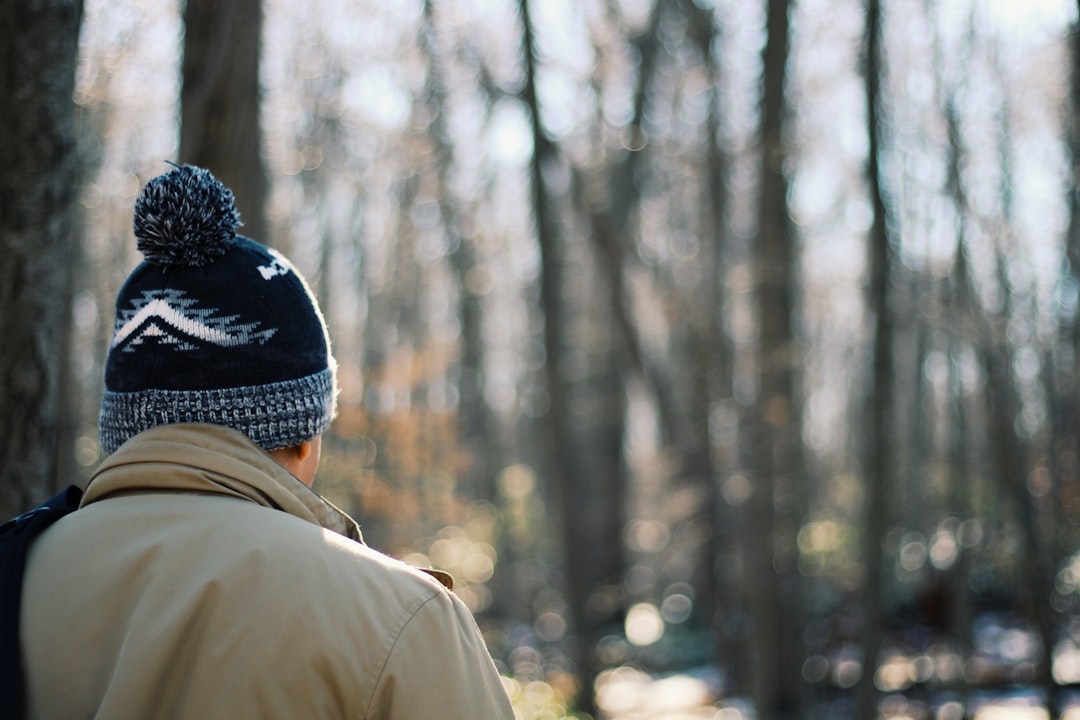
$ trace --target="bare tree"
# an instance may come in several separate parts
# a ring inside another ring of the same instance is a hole
[[[574,453],[573,430],[563,358],[567,317],[564,293],[565,272],[557,221],[553,214],[553,199],[547,189],[544,177],[546,167],[560,161],[556,148],[544,131],[536,91],[536,67],[538,60],[529,0],[519,0],[525,67],[525,79],[522,95],[530,113],[533,147],[531,167],[531,202],[540,254],[540,303],[543,313],[543,340],[546,358],[544,373],[548,404],[545,422],[549,463],[547,471],[553,482],[558,512],[571,633],[575,639],[569,654],[576,667],[583,688],[577,699],[577,708],[590,714],[596,712],[592,683],[597,673],[592,649],[592,633],[586,609],[588,593],[587,572],[580,531],[584,525],[583,504],[579,502],[581,475]]]
[[[962,353],[977,336],[972,309],[966,251],[968,240],[967,215],[964,210],[968,204],[962,175],[963,145],[955,89],[945,85],[940,75],[937,79],[939,99],[947,130],[946,164],[947,170],[946,189],[957,210],[955,231],[957,240],[956,261],[949,276],[947,305],[951,329],[950,346],[950,385],[949,412],[952,421],[949,439],[951,506],[961,519],[974,512],[970,494],[970,484],[976,474],[971,469],[968,418],[971,411],[965,396],[959,365]],[[969,558],[966,548],[952,570],[949,586],[948,630],[964,659],[970,657],[973,647],[968,587]],[[962,676],[957,679],[957,691],[966,700],[968,691],[966,679]],[[934,45],[935,66],[940,67],[941,53],[940,39],[935,36]]]
[[[704,489],[703,514],[709,533],[699,561],[699,603],[712,636],[716,658],[733,657],[744,650],[725,628],[729,617],[740,609],[734,581],[722,573],[718,561],[719,555],[737,545],[734,519],[721,498],[720,482],[737,468],[737,438],[718,443],[713,443],[711,430],[715,410],[722,403],[732,404],[733,346],[722,327],[726,308],[722,279],[726,267],[724,255],[729,221],[727,178],[729,159],[719,144],[722,122],[720,41],[722,36],[713,13],[692,2],[684,1],[689,37],[701,55],[709,88],[709,105],[704,127],[706,150],[703,159],[702,205],[709,210],[701,214],[701,258],[704,269],[700,292],[691,294],[684,302],[692,330],[689,343],[692,384],[697,391],[692,396],[690,418],[692,444],[687,463],[690,476],[699,478]],[[737,683],[743,678],[738,672],[732,672]]]
[[[465,236],[461,228],[463,211],[453,194],[450,174],[454,159],[454,142],[445,120],[449,109],[448,85],[444,77],[443,65],[448,61],[439,48],[435,6],[431,0],[425,0],[423,23],[417,39],[427,66],[426,79],[422,100],[425,111],[431,119],[430,140],[434,147],[434,172],[438,186],[438,203],[444,231],[449,236],[450,263],[458,284],[462,350],[459,371],[461,430],[460,440],[469,458],[466,486],[468,492],[487,500],[495,498],[494,476],[500,464],[495,454],[496,442],[495,424],[483,395],[483,376],[484,352],[482,331],[483,311],[482,297],[471,289],[470,274],[478,270],[473,238]]]
[[[1068,100],[1065,104],[1064,131],[1071,162],[1071,177],[1067,187],[1067,207],[1068,218],[1061,286],[1069,295],[1061,298],[1063,306],[1072,308],[1071,314],[1059,319],[1057,347],[1049,360],[1058,371],[1051,376],[1048,391],[1051,402],[1052,443],[1049,454],[1054,467],[1053,475],[1059,498],[1075,492],[1080,485],[1080,376],[1080,269],[1080,19],[1071,25],[1068,42],[1070,60]],[[1063,515],[1066,501],[1055,506]]]
[[[754,694],[758,715],[763,720],[802,717],[803,689],[801,682],[801,586],[797,565],[795,535],[801,518],[802,470],[802,444],[799,400],[796,396],[796,368],[801,366],[793,322],[794,300],[797,284],[795,240],[787,205],[788,183],[783,162],[787,156],[785,143],[787,67],[789,52],[790,0],[770,0],[767,5],[759,143],[760,160],[758,226],[754,255],[759,330],[758,383],[753,462],[755,490],[746,515],[748,572],[751,589],[756,657]]]
[[[242,232],[264,242],[270,241],[265,211],[268,183],[261,150],[259,55],[261,43],[262,12],[260,0],[187,0],[184,12],[184,48],[181,110],[180,161],[208,168],[234,192],[244,225]]]
[[[994,248],[996,280],[1002,294],[999,309],[987,310],[979,353],[989,381],[984,386],[990,411],[990,442],[995,454],[996,478],[1002,485],[1002,496],[1010,503],[1021,528],[1020,574],[1023,579],[1020,599],[1039,639],[1039,651],[1035,658],[1035,680],[1044,691],[1046,707],[1051,720],[1057,720],[1061,711],[1061,697],[1052,670],[1054,639],[1054,612],[1050,602],[1053,585],[1052,549],[1045,547],[1042,537],[1055,535],[1053,529],[1046,527],[1052,519],[1041,517],[1035,499],[1028,489],[1032,449],[1029,442],[1020,436],[1017,423],[1021,408],[1021,393],[1012,365],[1017,345],[1010,340],[1007,325],[1015,310],[1014,295],[1008,273],[1005,242],[1009,239],[1015,226],[1012,185],[1014,170],[1010,121],[1012,109],[1008,93],[1003,93],[1004,106],[999,113],[998,151],[1001,169],[1002,218],[997,231],[991,231]],[[1000,66],[999,58],[994,54],[995,65]],[[998,76],[1002,75],[1000,67],[995,67]]]
[[[873,359],[869,398],[869,420],[865,442],[867,458],[866,478],[867,494],[863,528],[865,556],[863,596],[863,669],[857,694],[856,717],[862,720],[872,720],[878,716],[875,674],[882,641],[884,570],[883,544],[889,521],[887,510],[894,466],[893,457],[893,340],[892,305],[890,297],[890,273],[893,263],[880,165],[882,129],[880,90],[882,72],[881,45],[882,13],[880,0],[868,0],[866,7],[866,41],[864,61],[864,75],[869,143],[867,174],[874,214],[870,235],[870,275],[868,304],[875,319],[873,331]]]
[[[0,246],[0,404],[0,516],[7,517],[44,498],[47,491],[74,479],[56,477],[72,439],[63,436],[67,409],[61,388],[68,356],[74,260],[78,243],[75,231],[75,203],[78,186],[78,160],[75,135],[73,94],[78,41],[83,8],[82,0],[52,0],[35,3],[4,3],[0,8],[0,118]]]
[[[968,422],[968,411],[960,367],[960,350],[964,346],[962,340],[954,336],[950,341],[949,392],[948,412],[951,420],[948,442],[950,507],[962,520],[974,516],[971,490],[976,481],[976,473],[972,472],[969,457],[970,450],[967,436]],[[946,578],[947,608],[947,632],[962,658],[970,657],[974,644],[972,625],[972,607],[969,580],[971,562],[969,549],[962,547]],[[959,676],[955,684],[963,706],[967,707],[968,694],[965,677]],[[949,293],[949,310],[954,314],[964,308],[956,308],[956,293]],[[958,535],[963,526],[958,526]]]
[[[967,198],[962,170],[964,158],[963,138],[954,92],[944,92],[943,108],[949,139],[949,172],[948,189],[959,216],[956,259],[952,272],[957,316],[953,319],[971,335],[975,356],[986,381],[982,387],[986,412],[985,429],[992,476],[999,487],[1002,498],[1014,514],[1020,529],[1019,575],[1022,580],[1016,592],[1021,609],[1027,616],[1040,640],[1038,654],[1035,658],[1035,681],[1044,689],[1047,709],[1051,718],[1059,717],[1060,697],[1051,666],[1053,643],[1053,611],[1049,603],[1052,587],[1046,553],[1040,538],[1038,510],[1027,488],[1031,449],[1017,431],[1021,400],[1013,365],[1014,344],[1009,340],[1007,324],[1015,312],[1012,285],[1007,276],[1006,240],[1014,230],[1011,185],[1013,169],[1010,141],[1008,93],[1003,93],[1005,105],[999,114],[998,152],[1001,170],[1001,216],[992,223],[984,223],[993,251],[995,279],[1001,298],[994,308],[984,306],[975,290],[976,282],[971,263],[971,237],[965,230],[965,218],[979,219]],[[958,603],[956,611],[966,613],[965,605]],[[966,463],[960,463],[957,469],[966,471]],[[968,644],[965,629],[962,644]]]

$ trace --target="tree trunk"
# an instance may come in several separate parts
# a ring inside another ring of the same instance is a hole
[[[975,509],[971,498],[978,479],[971,469],[967,431],[968,404],[961,376],[959,342],[952,339],[950,351],[949,389],[949,414],[951,418],[948,449],[950,470],[949,483],[950,508],[961,521],[957,528],[958,556],[947,575],[947,634],[955,644],[962,661],[966,663],[974,651],[972,606],[969,579],[971,568],[971,549],[963,545],[962,522],[974,517]],[[955,682],[954,689],[967,717],[975,715],[968,704],[969,692],[965,676],[961,673]],[[956,314],[955,293],[950,293],[950,314]]]
[[[33,3],[10,2],[0,5],[0,108],[0,198],[0,471],[0,518],[8,517],[44,499],[49,490],[69,480],[56,477],[59,467],[72,467],[60,457],[69,452],[72,438],[62,437],[66,408],[60,388],[68,359],[73,259],[76,255],[75,208],[79,168],[74,129],[75,106],[72,97],[83,3],[79,0],[45,0]]]
[[[1051,720],[1057,720],[1061,711],[1060,692],[1052,673],[1055,614],[1050,603],[1053,587],[1053,548],[1045,548],[1041,538],[1056,536],[1052,515],[1041,517],[1035,499],[1028,490],[1027,480],[1031,468],[1029,443],[1019,435],[1016,424],[1022,404],[1020,392],[1013,369],[1013,345],[1008,336],[1007,325],[1014,312],[1013,294],[1008,271],[1007,247],[1001,247],[1012,234],[1014,211],[1011,111],[1009,96],[1005,91],[999,115],[998,145],[1001,168],[1000,189],[1003,215],[999,234],[994,236],[997,281],[1002,293],[1001,309],[986,319],[986,331],[980,353],[988,378],[985,388],[990,412],[991,434],[990,439],[996,453],[998,478],[1003,484],[1004,496],[1011,501],[1022,531],[1021,538],[1020,572],[1023,582],[1022,599],[1030,621],[1040,640],[1040,651],[1035,660],[1035,683],[1044,690],[1046,707]],[[995,67],[997,77],[1003,77],[1003,68]],[[995,54],[995,65],[999,65],[1001,59]]]
[[[554,484],[554,493],[559,517],[556,524],[560,529],[571,640],[569,653],[581,682],[581,690],[576,700],[576,709],[595,715],[593,684],[597,672],[592,648],[595,631],[590,625],[586,609],[588,590],[585,580],[588,574],[579,531],[585,524],[583,503],[579,502],[580,474],[573,449],[573,428],[562,358],[563,354],[566,315],[564,305],[564,268],[556,221],[552,214],[551,201],[543,178],[545,165],[558,162],[556,149],[543,131],[536,91],[536,54],[529,0],[519,0],[525,67],[523,99],[530,111],[533,151],[530,173],[535,232],[540,252],[540,304],[543,314],[543,343],[546,351],[545,374],[548,408],[544,420],[549,460],[545,472]]]
[[[990,445],[993,449],[995,474],[1005,497],[1011,504],[1021,529],[1021,549],[1019,556],[1021,585],[1017,589],[1023,609],[1040,639],[1040,653],[1035,659],[1035,682],[1044,689],[1049,717],[1054,720],[1060,716],[1060,694],[1053,677],[1051,663],[1053,644],[1053,613],[1049,601],[1052,586],[1038,534],[1039,519],[1027,487],[1028,463],[1026,446],[1016,435],[1014,424],[1019,405],[1014,381],[1011,375],[1010,362],[1011,354],[1006,346],[993,342],[992,346],[980,348],[980,360],[988,377],[984,387],[990,412]]]
[[[706,151],[703,160],[703,186],[702,207],[709,209],[701,214],[701,261],[704,268],[702,286],[686,303],[689,320],[693,393],[691,397],[691,431],[690,474],[701,481],[704,488],[703,514],[709,534],[700,557],[696,587],[697,605],[707,627],[713,632],[713,656],[719,660],[736,658],[747,652],[729,630],[729,618],[742,611],[736,589],[742,585],[741,579],[725,576],[717,559],[737,546],[736,523],[729,505],[722,500],[720,484],[738,468],[736,432],[715,444],[711,430],[715,409],[722,403],[732,405],[732,346],[722,327],[726,304],[722,280],[725,269],[724,248],[728,225],[728,204],[726,183],[729,161],[719,144],[721,129],[721,66],[719,43],[720,33],[716,25],[714,10],[703,8],[691,0],[682,0],[688,19],[688,32],[705,65],[709,91],[708,111],[705,122]],[[733,678],[737,686],[741,676],[733,669]]]
[[[869,395],[869,425],[865,439],[867,451],[866,482],[867,491],[863,531],[866,556],[862,603],[863,609],[863,669],[856,696],[856,719],[873,720],[878,716],[875,674],[882,643],[884,582],[884,537],[890,521],[887,511],[894,464],[891,440],[894,436],[892,419],[893,399],[893,330],[889,282],[892,260],[886,220],[886,207],[881,181],[879,162],[881,130],[879,115],[880,81],[882,72],[880,35],[882,22],[880,0],[868,0],[866,13],[865,82],[869,144],[867,176],[874,208],[874,216],[870,234],[870,280],[868,306],[874,317],[872,378]]]
[[[1080,388],[1080,18],[1070,28],[1069,43],[1071,64],[1069,70],[1070,85],[1065,120],[1066,139],[1071,159],[1071,178],[1067,200],[1068,224],[1061,287],[1069,290],[1071,297],[1061,297],[1061,305],[1074,307],[1072,315],[1061,318],[1053,366],[1057,368],[1049,394],[1053,435],[1051,457],[1055,467],[1054,480],[1057,496],[1057,513],[1064,513],[1068,498],[1080,492]],[[1080,13],[1080,1],[1076,7]]]
[[[789,0],[768,0],[767,35],[763,58],[763,90],[759,147],[761,172],[759,180],[758,235],[754,251],[759,326],[758,395],[757,399],[753,463],[756,486],[747,511],[748,535],[746,542],[756,651],[754,698],[760,720],[774,720],[803,717],[801,596],[795,536],[802,513],[801,430],[794,369],[801,366],[792,320],[797,272],[796,248],[787,205],[788,182],[784,172],[786,99],[785,95],[789,40]]]
[[[422,102],[431,121],[429,135],[435,151],[435,171],[439,185],[438,198],[440,213],[450,249],[450,266],[456,278],[459,292],[458,313],[461,320],[461,359],[459,363],[460,423],[460,441],[469,459],[465,475],[464,489],[471,496],[490,501],[495,499],[495,476],[501,464],[493,450],[499,446],[496,424],[491,417],[483,392],[484,347],[482,334],[483,312],[482,293],[476,289],[472,274],[479,270],[474,243],[461,232],[461,209],[453,197],[450,175],[453,162],[454,145],[446,120],[448,110],[447,90],[442,71],[446,60],[438,49],[435,9],[431,0],[424,0],[424,21],[418,36],[418,42],[427,66],[427,81]]]
[[[474,240],[462,232],[462,210],[453,196],[451,175],[454,149],[452,134],[446,124],[448,99],[443,70],[447,59],[440,52],[435,8],[432,0],[424,0],[424,23],[418,35],[418,42],[427,65],[427,83],[422,101],[431,120],[430,139],[434,146],[440,211],[451,249],[450,267],[456,279],[459,296],[458,313],[461,323],[461,356],[458,363],[459,417],[457,441],[467,456],[459,488],[468,498],[498,503],[496,476],[504,464],[503,435],[497,419],[493,415],[484,394],[485,345],[483,335],[484,307],[484,290],[477,287],[473,274],[483,269],[478,260]],[[493,601],[485,614],[500,618],[512,617],[514,611],[511,548],[501,532],[494,540],[499,564],[491,582]]]
[[[262,242],[270,242],[265,207],[268,191],[268,183],[262,156],[262,141],[260,117],[261,91],[259,75],[262,17],[260,0],[187,0],[184,12],[184,49],[181,103],[180,162],[208,168],[234,193],[243,223],[241,233]]]

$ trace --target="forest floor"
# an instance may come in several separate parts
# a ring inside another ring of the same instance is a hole
[[[728,709],[717,702],[722,679],[715,668],[703,668],[683,674],[656,676],[628,667],[621,667],[604,672],[598,679],[596,685],[597,702],[603,720],[749,720],[750,716],[737,709],[737,704],[733,702]]]
[[[881,692],[880,718],[894,720],[1049,720],[1043,690],[1033,683],[1038,641],[1031,629],[1009,612],[984,614],[975,624],[972,647],[965,661],[951,644],[914,625],[894,636],[876,673],[876,684]],[[756,720],[751,700],[733,694],[723,670],[711,664],[685,669],[649,672],[626,665],[603,672],[596,681],[596,697],[601,720]],[[814,695],[804,720],[847,720],[854,717],[854,689],[861,671],[856,643],[845,643],[807,661],[802,671]],[[1080,620],[1063,632],[1053,652],[1053,673],[1059,685],[1060,720],[1080,720]]]
[[[713,669],[705,668],[690,673],[655,676],[626,667],[610,671],[597,681],[597,697],[601,720],[757,720],[749,698],[718,697],[714,689],[718,677]],[[880,719],[887,720],[1049,720],[1041,692],[1034,688],[1012,687],[973,693],[968,697],[968,710],[950,694],[944,693],[922,697],[909,697],[899,693],[887,695],[882,699]],[[806,720],[847,720],[854,717],[852,695],[846,694],[828,701],[819,702],[810,709]],[[1080,695],[1068,699],[1059,720],[1080,720]]]

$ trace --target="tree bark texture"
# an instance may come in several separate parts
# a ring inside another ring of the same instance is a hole
[[[0,438],[0,514],[4,519],[43,500],[49,491],[66,480],[57,477],[61,454],[68,450],[60,429],[66,427],[61,387],[70,326],[72,263],[75,248],[74,217],[78,169],[72,94],[83,5],[81,0],[43,0],[32,3],[13,2],[0,5],[0,174]]]
[[[206,167],[233,192],[244,224],[240,232],[261,242],[271,242],[265,207],[268,192],[268,182],[262,154],[262,138],[260,117],[261,89],[259,77],[262,17],[261,0],[187,0],[184,15],[183,79],[181,101],[180,162]]]

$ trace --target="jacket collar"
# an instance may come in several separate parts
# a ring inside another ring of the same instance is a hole
[[[359,526],[351,517],[315,492],[278,464],[273,458],[240,432],[224,426],[187,424],[173,424],[153,428],[132,437],[102,463],[88,485],[81,507],[113,496],[147,492],[200,492],[233,496],[288,513],[359,542],[363,542]]]

